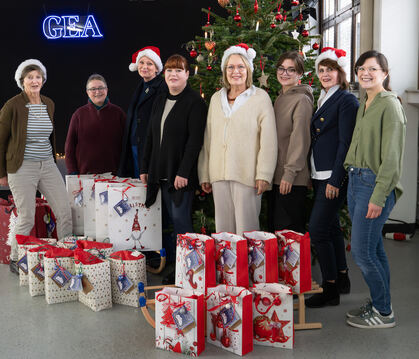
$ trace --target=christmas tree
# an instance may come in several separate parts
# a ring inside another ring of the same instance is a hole
[[[211,9],[202,9],[207,15],[207,23],[202,27],[203,33],[185,45],[194,61],[192,65],[191,82],[192,86],[199,91],[208,103],[214,92],[221,88],[221,81],[222,75],[220,66],[223,53],[228,47],[243,42],[254,48],[257,54],[253,78],[255,85],[263,88],[268,91],[273,101],[277,97],[280,86],[276,78],[276,63],[280,55],[284,52],[292,50],[300,51],[305,60],[305,73],[300,82],[313,85],[314,79],[313,73],[315,56],[319,45],[315,42],[317,35],[311,36],[310,33],[313,29],[308,28],[307,11],[306,6],[299,1],[282,0],[278,1],[266,0],[218,0],[219,5],[225,8],[224,16],[215,14]],[[315,86],[315,94],[319,87]]]

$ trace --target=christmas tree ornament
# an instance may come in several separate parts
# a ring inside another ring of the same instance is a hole
[[[260,61],[261,75],[258,79],[260,87],[264,86],[262,87],[268,88],[268,83],[267,81],[269,77],[269,73],[267,76],[264,72],[265,62],[264,64],[263,57],[261,57]]]
[[[240,23],[242,19],[241,17],[238,8],[236,11],[236,14],[233,19],[234,19],[234,21],[238,23],[239,21]]]
[[[212,66],[210,65],[208,65],[207,68],[208,71],[211,71],[212,70]]]
[[[300,11],[299,17],[298,15],[298,20],[302,21],[303,19],[303,15]]]
[[[198,53],[197,52],[194,48],[190,51],[189,55],[190,53],[191,58],[193,58],[197,57]]]
[[[272,29],[276,28],[276,25],[273,21],[270,25],[270,26]]]
[[[204,58],[202,54],[199,54],[196,59],[197,62],[203,62],[204,60]]]
[[[303,37],[308,37],[309,36],[309,32],[307,30],[303,30],[301,34]]]
[[[255,0],[254,7],[254,13],[256,14],[258,11],[258,2],[259,1]]]
[[[294,6],[298,6],[299,5],[299,1],[297,0],[293,0],[292,2],[291,0],[291,5]]]
[[[213,50],[216,44],[214,41],[206,41],[205,44],[205,48],[208,50],[206,51],[210,51]]]
[[[278,21],[282,21],[283,19],[283,15],[278,11],[275,16],[275,19]]]
[[[227,6],[229,4],[230,0],[218,0],[219,5],[223,7],[223,8]]]
[[[283,16],[283,21],[286,21],[287,17],[287,16],[285,13]]]
[[[257,21],[256,24],[255,32],[256,31],[260,30],[259,29],[260,21]]]
[[[319,45],[316,41],[315,43],[313,43],[312,47],[314,50],[318,50],[319,49]]]
[[[295,28],[291,33],[295,41],[296,40],[297,40],[299,35],[300,35],[299,33]]]

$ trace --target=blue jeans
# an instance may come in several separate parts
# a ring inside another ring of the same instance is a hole
[[[369,288],[373,306],[382,313],[391,313],[390,280],[390,270],[386,254],[383,247],[382,232],[383,227],[395,203],[395,194],[393,190],[388,197],[379,217],[374,219],[369,219],[365,218],[368,210],[368,205],[375,186],[376,175],[369,168],[356,168],[350,167],[349,172],[348,201],[348,207],[352,223],[351,245],[353,257],[356,263],[360,268],[364,278]]]

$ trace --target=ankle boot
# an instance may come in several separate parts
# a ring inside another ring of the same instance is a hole
[[[337,283],[333,283],[325,281],[322,286],[324,291],[321,293],[315,294],[309,298],[305,300],[305,305],[310,308],[318,308],[326,306],[335,306],[340,304],[340,298]]]
[[[345,273],[339,272],[338,273],[337,281],[338,289],[340,294],[346,294],[350,293],[351,284],[349,278],[348,273],[348,269]]]

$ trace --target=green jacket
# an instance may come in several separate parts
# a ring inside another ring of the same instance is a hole
[[[22,164],[26,145],[27,126],[29,110],[26,106],[29,100],[25,92],[21,93],[8,100],[0,111],[0,178],[5,176],[9,173],[16,173]],[[54,128],[53,118],[55,105],[53,101],[47,97],[41,95],[41,102],[46,105],[48,113]],[[55,157],[55,131],[54,129],[50,137],[53,154]]]
[[[406,124],[407,120],[402,106],[395,93],[384,91],[376,95],[369,107],[364,114],[365,104],[365,98],[362,102],[357,113],[356,124],[353,135],[351,144],[344,163],[346,170],[350,166],[361,168],[368,168],[372,170],[376,176],[376,182],[370,202],[382,207],[384,207],[387,197],[395,188],[396,200],[400,197],[403,191],[399,180],[401,176],[402,168],[402,163],[405,141]]]

